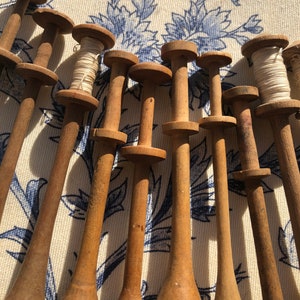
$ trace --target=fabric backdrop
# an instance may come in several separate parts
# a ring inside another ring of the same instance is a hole
[[[224,50],[232,55],[232,64],[221,70],[223,89],[238,85],[255,85],[253,74],[241,52],[241,45],[261,33],[285,34],[291,43],[299,38],[300,27],[297,1],[204,0],[173,1],[169,0],[111,0],[67,1],[51,0],[40,7],[48,7],[64,13],[74,20],[74,24],[96,23],[110,30],[116,37],[115,49],[127,50],[137,55],[141,61],[161,62],[160,49],[165,42],[181,39],[196,42],[200,54],[209,50]],[[0,283],[0,298],[3,299],[17,273],[26,251],[37,216],[36,209],[44,196],[60,133],[63,117],[63,107],[53,100],[57,90],[70,87],[75,59],[74,48],[77,43],[70,34],[58,38],[49,66],[60,77],[56,87],[43,87],[40,92],[29,130],[24,143],[6,204],[0,230]],[[109,70],[103,63],[94,86],[93,94],[99,101],[99,109],[85,118],[86,126],[82,128],[70,164],[59,208],[52,240],[47,285],[47,299],[54,299],[62,295],[69,283],[79,249],[97,150],[95,144],[87,139],[89,128],[101,125],[109,78]],[[170,120],[170,85],[160,88],[156,100],[152,146],[167,150],[167,159],[152,167],[150,177],[149,206],[146,226],[142,291],[144,299],[155,299],[167,270],[170,241],[171,212],[170,201],[171,150],[169,137],[163,135],[161,124]],[[209,132],[201,129],[199,133],[191,137],[191,203],[193,264],[196,282],[203,299],[214,299],[217,269],[216,226],[211,149]],[[260,166],[271,168],[272,175],[263,180],[271,236],[280,279],[285,299],[299,299],[300,275],[297,256],[271,129],[267,120],[254,118],[254,130],[259,154]],[[98,295],[100,299],[117,299],[122,286],[124,259],[131,194],[133,165],[118,154],[115,162],[110,187],[97,268]],[[241,299],[262,299],[251,226],[246,197],[242,185],[233,179],[232,173],[240,168],[235,128],[226,131],[228,178],[233,258]],[[0,87],[0,158],[5,150],[22,95],[25,82],[12,71],[5,68],[1,74]],[[209,113],[209,87],[206,73],[192,62],[189,66],[189,95],[190,121],[196,121]],[[140,101],[140,87],[136,82],[129,81],[124,97],[120,130],[128,135],[128,144],[135,142],[138,137]],[[43,29],[34,23],[31,15],[36,6],[30,5],[12,49],[25,61],[33,62]],[[0,31],[3,27],[12,10],[15,0],[2,0],[0,4]],[[300,154],[299,122],[293,116],[291,120],[297,158]],[[300,98],[294,78],[289,71],[293,99]],[[260,103],[255,101],[253,108]]]

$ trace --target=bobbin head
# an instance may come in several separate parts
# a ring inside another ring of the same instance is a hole
[[[34,11],[34,12],[32,16],[35,22],[40,26],[44,28],[49,24],[53,24],[57,26],[58,29],[60,34],[66,34],[71,33],[74,26],[74,22],[66,15],[52,9],[43,8],[39,8]]]
[[[290,64],[292,57],[293,59],[296,55],[300,55],[300,40],[294,42],[283,50],[282,55],[282,56],[287,67],[290,67],[291,64]]]
[[[183,40],[175,40],[177,41],[172,41],[167,43],[162,46],[161,51],[161,56],[162,60],[166,61],[170,61],[177,58],[178,57],[184,57],[188,63],[189,62],[195,60],[198,54],[197,50],[197,46],[194,42]]]
[[[231,55],[229,53],[221,51],[208,51],[197,57],[196,62],[196,64],[200,67],[205,69],[209,69],[212,65],[216,66],[220,68],[230,64],[232,61]]]
[[[113,63],[115,63],[130,66],[138,63],[139,61],[138,57],[132,53],[126,51],[120,50],[110,50],[104,54],[104,64],[109,67],[112,67]]]
[[[81,25],[76,25],[73,29],[72,34],[73,38],[79,43],[80,43],[82,38],[87,37],[89,37],[98,40],[103,44],[104,48],[104,50],[109,49],[113,47],[115,43],[115,37],[112,32],[97,24],[79,24]]]
[[[134,80],[141,83],[148,81],[153,83],[157,85],[164,84],[170,82],[172,77],[172,73],[170,69],[162,65],[152,62],[144,62],[136,64],[129,69],[129,76]]]
[[[262,34],[250,40],[244,44],[241,48],[242,55],[249,59],[250,59],[253,53],[258,50],[264,48],[268,47],[272,47],[285,48],[288,44],[288,38],[284,35],[274,35]]]
[[[256,87],[252,86],[237,86],[232,88],[231,88],[223,92],[222,96],[223,100],[224,103],[230,105],[237,101],[240,101],[251,102],[258,99],[259,95],[258,89]]]

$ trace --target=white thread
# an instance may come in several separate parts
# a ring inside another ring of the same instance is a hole
[[[100,54],[104,49],[103,44],[98,40],[88,37],[84,37],[81,41],[81,46],[77,53],[78,57],[74,67],[73,75],[73,79],[71,84],[70,89],[79,89],[87,92],[91,94],[92,92],[93,86],[99,66],[98,57],[99,59]]]
[[[300,83],[300,55],[298,54],[294,54],[296,55],[293,55],[290,61],[291,67],[292,65],[292,70],[294,74],[296,81],[296,83],[299,87]]]
[[[255,78],[258,88],[260,92],[262,102],[266,103],[270,101],[283,100],[290,99],[290,89],[289,82],[287,76],[286,70],[281,53],[281,49],[277,47],[267,47],[256,51],[252,54],[252,58]]]

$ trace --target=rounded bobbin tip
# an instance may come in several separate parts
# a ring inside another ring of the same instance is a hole
[[[195,60],[198,54],[197,50],[197,46],[194,42],[183,40],[175,40],[177,41],[172,41],[167,43],[162,46],[161,51],[161,58],[165,61],[169,61],[173,59],[174,58],[181,56],[181,57],[185,57],[188,63],[189,62]]]
[[[115,63],[122,64],[130,66],[138,63],[139,61],[138,57],[132,53],[126,51],[120,50],[110,50],[104,54],[104,64],[109,67],[112,67],[112,64]]]
[[[259,98],[259,93],[257,88],[253,86],[238,86],[231,88],[223,92],[222,96],[223,100],[224,103],[229,105],[236,101],[242,100],[243,101],[250,102],[255,100]]]
[[[141,83],[148,80],[158,85],[163,84],[170,82],[172,77],[172,73],[170,69],[162,65],[152,62],[143,62],[137,64],[133,66],[129,69],[129,76],[134,80]]]
[[[74,22],[66,15],[55,10],[46,8],[39,8],[34,11],[34,12],[32,16],[35,22],[40,26],[44,28],[50,23],[54,24],[59,28],[59,32],[62,34],[66,34],[71,33],[74,26]]]
[[[230,54],[226,52],[220,51],[209,51],[197,57],[196,62],[197,65],[202,68],[209,69],[209,68],[211,65],[215,65],[218,67],[222,67],[228,65],[232,62],[232,58]]]
[[[291,66],[290,65],[291,59],[296,55],[300,55],[300,40],[296,41],[291,44],[282,51],[282,56],[287,67]]]
[[[268,47],[272,47],[285,48],[288,44],[289,43],[288,38],[284,35],[278,35],[262,34],[245,43],[241,48],[242,55],[246,57],[247,58],[251,58],[252,54],[256,51],[260,49]]]
[[[72,33],[73,38],[79,43],[80,43],[81,39],[85,37],[88,37],[96,39],[100,41],[104,46],[104,50],[109,49],[113,47],[115,43],[115,37],[112,32],[111,32],[105,28],[97,24],[79,24],[74,27]]]

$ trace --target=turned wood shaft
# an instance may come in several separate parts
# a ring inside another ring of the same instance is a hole
[[[240,299],[240,297],[235,276],[232,253],[229,208],[229,195],[227,177],[226,146],[224,130],[225,127],[235,125],[236,121],[233,117],[222,116],[222,105],[221,101],[222,97],[221,80],[219,72],[219,68],[230,63],[231,59],[230,55],[224,52],[213,51],[205,53],[197,59],[198,65],[207,69],[209,74],[210,92],[210,103],[211,115],[200,120],[200,126],[209,129],[211,133],[214,184],[215,194],[217,237],[217,249],[218,265],[216,291],[216,299]]]
[[[86,218],[85,226],[80,249],[76,266],[71,282],[64,297],[65,300],[70,299],[74,300],[85,299],[97,299],[96,272],[100,241],[104,216],[112,169],[115,157],[117,143],[111,136],[110,139],[100,139],[101,145],[99,150],[98,157],[94,171],[93,179]],[[125,56],[125,53],[111,51],[112,56],[116,61],[112,63],[109,89],[106,102],[103,124],[103,128],[109,130],[113,134],[118,132],[121,114],[121,108],[124,88],[126,82],[127,72],[130,66],[138,61],[137,58],[132,55],[126,63],[119,62],[114,55],[121,55]],[[123,138],[127,139],[125,133]],[[110,54],[107,52],[106,57]]]
[[[21,67],[25,65],[25,70],[24,75],[27,80],[23,94],[23,98],[20,104],[9,139],[7,148],[4,154],[0,167],[0,222],[2,217],[6,200],[9,190],[10,185],[14,175],[20,153],[30,124],[40,89],[44,84],[42,77],[45,71],[52,53],[53,45],[61,28],[56,24],[49,22],[45,26],[39,47],[35,58],[33,64],[20,64]],[[50,76],[54,78],[53,83],[56,81],[55,74],[49,71]],[[32,71],[36,67],[38,68],[35,75]],[[26,66],[30,67],[28,75],[27,73]],[[40,73],[41,79],[39,80],[36,75]]]
[[[195,59],[197,55],[197,47],[193,43],[184,41],[177,41],[164,44],[161,55],[170,61],[173,75],[172,86],[172,119],[170,122],[163,124],[163,132],[171,136],[172,144],[172,229],[169,263],[167,274],[157,298],[162,300],[173,299],[187,299],[192,300],[200,299],[200,295],[195,281],[193,268],[192,255],[191,230],[190,193],[190,152],[189,135],[198,133],[199,127],[197,123],[189,121],[188,74],[188,70],[187,63]]]
[[[55,224],[55,220],[64,183],[69,163],[78,133],[79,128],[79,124],[82,120],[82,114],[80,109],[78,113],[78,107],[71,106],[66,108],[64,122],[57,151],[44,199],[40,208],[38,220],[34,228],[34,232],[31,239],[30,244],[16,281],[6,299],[44,299],[45,294],[46,274],[52,234]]]
[[[121,300],[141,300],[141,284],[143,261],[144,245],[146,221],[147,204],[149,189],[149,178],[150,168],[152,164],[165,159],[165,151],[157,148],[152,147],[152,135],[154,115],[155,98],[154,97],[157,85],[171,81],[172,75],[170,69],[155,63],[146,63],[135,64],[129,71],[129,76],[143,85],[141,97],[142,103],[140,118],[140,126],[138,144],[135,146],[127,146],[122,149],[122,154],[128,159],[134,162],[133,188],[130,211],[127,244],[123,282],[123,286],[119,298]]]
[[[10,50],[12,47],[15,38],[19,30],[21,25],[22,19],[30,1],[31,0],[18,0],[15,4],[13,12],[10,16],[4,28],[0,37],[0,47],[6,50]]]

